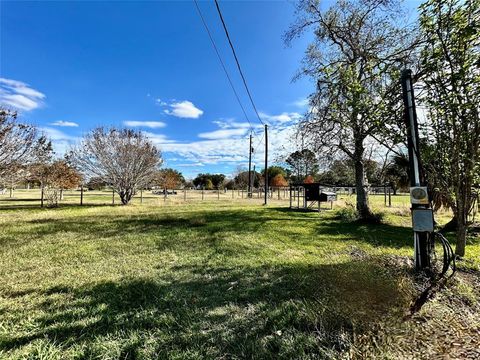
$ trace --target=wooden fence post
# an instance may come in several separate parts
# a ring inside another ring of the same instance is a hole
[[[141,189],[140,192],[140,201],[142,205],[143,203],[143,189]]]
[[[116,204],[115,203],[115,191],[113,187],[112,189],[112,205]]]
[[[81,185],[81,187],[80,192],[81,190],[80,196],[81,194],[80,199],[80,206],[83,206],[83,197],[84,187],[82,183]]]

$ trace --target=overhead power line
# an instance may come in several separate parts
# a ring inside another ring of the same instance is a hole
[[[242,103],[241,102],[237,92],[230,77],[222,58],[207,24],[205,20],[198,4],[197,0],[194,0],[195,5],[202,22],[210,40],[218,58],[220,62],[224,72],[233,91],[235,96],[238,103],[241,108],[244,115],[250,125],[251,131],[254,129],[251,122],[247,115]]]
[[[254,110],[257,116],[257,117],[261,124],[265,125],[264,121],[262,121],[261,117],[260,117],[256,107],[249,89],[244,75],[242,70],[234,47],[224,20],[217,0],[215,0],[216,7],[224,29],[226,35],[231,49],[235,59],[236,64],[244,84],[247,93]]]

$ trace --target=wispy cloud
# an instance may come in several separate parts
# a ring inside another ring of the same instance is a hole
[[[66,133],[58,129],[50,127],[41,127],[40,129],[52,142],[55,151],[57,155],[61,155],[65,153],[69,148],[72,145],[80,140],[78,137],[66,134]]]
[[[155,98],[155,103],[161,106],[167,106],[168,104],[168,103],[159,98],[157,98],[156,100]]]
[[[229,129],[222,129],[209,132],[206,132],[198,134],[198,137],[208,139],[226,139],[239,136],[245,135],[247,132],[247,128],[233,128]]]
[[[171,139],[162,134],[146,133],[150,138],[162,151],[167,157],[181,158],[184,162],[181,167],[189,168],[192,175],[196,164],[200,163],[205,166],[214,165],[227,165],[233,168],[248,161],[248,134],[250,127],[248,123],[236,122],[232,119],[213,122],[220,128],[209,132],[201,133],[197,136],[201,139],[194,141],[179,141]],[[295,150],[295,126],[287,121],[283,114],[267,115],[272,119],[276,119],[270,128],[269,133],[270,159],[281,158]],[[255,150],[253,161],[263,167],[264,149],[264,139],[262,131],[256,128],[253,143]],[[291,114],[288,119],[292,120],[297,117]],[[191,162],[192,166],[185,166]]]
[[[309,99],[307,98],[300,98],[291,104],[299,108],[306,108],[309,104]]]
[[[270,115],[262,112],[259,114],[262,119],[270,123],[288,123],[293,124],[297,122],[302,118],[301,114],[297,112],[284,112],[280,114],[276,115]]]
[[[23,82],[15,80],[3,78],[0,78],[0,105],[9,106],[19,110],[28,111],[38,108],[42,103],[45,96],[44,94],[32,88],[27,84]]]
[[[49,125],[63,127],[78,127],[79,125],[77,123],[69,121],[65,121],[59,120],[60,121],[55,121],[51,123],[49,123]]]
[[[193,103],[187,100],[178,102],[174,102],[168,105],[169,109],[165,109],[164,112],[169,115],[178,117],[183,118],[199,118],[204,112],[200,109],[196,107]]]
[[[123,122],[124,125],[130,127],[142,127],[155,129],[158,128],[162,128],[166,126],[167,125],[163,122],[157,121],[140,121],[132,120],[128,120]]]

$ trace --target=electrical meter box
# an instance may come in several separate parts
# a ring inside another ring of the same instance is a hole
[[[412,216],[413,230],[416,232],[434,232],[434,224],[433,209],[412,209]]]
[[[417,187],[412,187],[410,188],[410,192],[411,204],[428,205],[429,203],[428,195],[428,191],[427,187],[421,186],[415,186]]]

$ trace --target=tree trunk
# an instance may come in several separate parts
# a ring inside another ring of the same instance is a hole
[[[467,212],[466,205],[462,190],[458,195],[456,203],[456,212],[455,216],[457,220],[456,243],[455,254],[461,257],[465,255],[466,240],[467,228]]]
[[[369,219],[372,214],[369,207],[369,203],[367,187],[367,183],[366,179],[365,174],[364,164],[362,160],[355,160],[355,169],[356,191],[357,198],[356,201],[356,208],[361,219]]]
[[[119,193],[119,195],[122,205],[127,205],[130,201],[133,195],[133,191],[130,189],[122,189]]]
[[[361,220],[369,220],[372,216],[372,212],[370,211],[367,187],[368,183],[366,177],[365,169],[363,159],[364,149],[363,142],[363,138],[362,138],[356,134],[355,138],[355,150],[353,154],[353,157],[355,169],[356,200],[356,208],[359,216]]]

